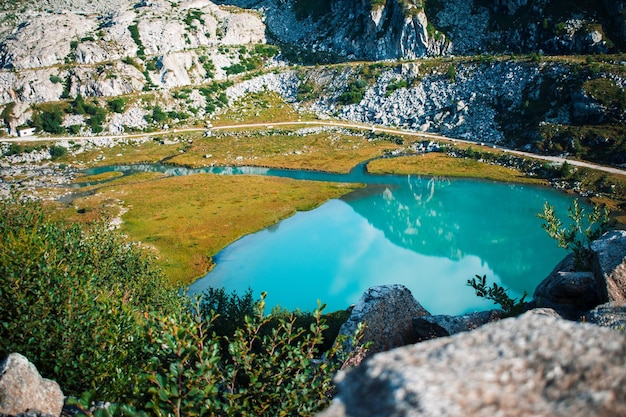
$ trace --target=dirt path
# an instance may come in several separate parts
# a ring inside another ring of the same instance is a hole
[[[473,144],[478,143],[474,141],[452,138],[432,133],[408,131],[398,128],[382,127],[357,123],[333,121],[294,121],[292,122],[259,123],[227,125],[211,127],[210,130],[215,131],[236,129],[259,128],[271,128],[277,126],[320,126],[339,127],[408,136],[414,136],[445,141]],[[95,138],[112,139],[132,138],[163,135],[175,133],[198,132],[205,132],[208,128],[183,128],[156,132],[125,135],[116,135],[85,137],[69,136],[42,137],[34,136],[15,138],[0,138],[0,142],[28,142],[69,140],[76,141],[87,140]],[[551,156],[540,155],[497,146],[497,149],[516,155],[553,162],[561,164],[566,161],[572,165],[620,175],[626,175],[626,170],[583,161]]]

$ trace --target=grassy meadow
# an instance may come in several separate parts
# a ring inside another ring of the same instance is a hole
[[[357,185],[335,184],[246,175],[234,177],[202,174],[171,178],[159,173],[144,173],[122,176],[117,172],[90,176],[77,176],[75,182],[92,184],[80,189],[90,193],[57,210],[56,216],[87,224],[105,218],[118,225],[134,240],[153,250],[158,263],[172,282],[184,285],[205,274],[212,266],[212,256],[237,239],[276,223],[300,210],[309,210],[330,199],[340,197],[361,186]],[[451,158],[442,153],[386,158],[379,157],[423,139],[418,135],[397,137],[390,134],[365,131],[305,126],[295,126],[287,128],[270,127],[216,130],[209,136],[203,136],[204,128],[193,131],[171,131],[165,134],[151,135],[148,140],[133,143],[129,141],[113,146],[89,150],[75,155],[68,153],[59,162],[78,167],[141,163],[161,163],[191,167],[242,165],[345,173],[361,162],[370,160],[367,170],[376,174],[388,174],[478,178],[500,181],[546,185],[547,181],[527,176],[520,171],[467,158]],[[595,199],[615,210],[618,221],[622,220],[620,205],[626,198],[626,180],[620,176],[599,173],[591,170],[581,170],[585,186],[600,190],[611,190],[619,199]],[[236,104],[244,113],[229,112],[222,116],[222,123],[266,123],[274,116],[280,121],[295,120],[295,114],[283,109],[283,117],[278,117],[276,106]],[[482,152],[501,153],[496,149],[456,141],[453,146],[460,148],[471,147]]]

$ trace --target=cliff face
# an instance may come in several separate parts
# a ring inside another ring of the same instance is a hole
[[[336,0],[332,6],[332,18],[330,18],[330,27],[334,29],[328,32],[326,36],[330,47],[343,55],[378,60],[401,58],[415,59],[421,57],[443,55],[449,52],[449,43],[443,34],[428,28],[428,20],[424,11],[419,2],[411,0],[389,0],[381,5],[372,5],[371,0]]]

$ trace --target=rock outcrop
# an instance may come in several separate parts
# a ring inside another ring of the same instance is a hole
[[[350,317],[342,326],[339,333],[350,336],[355,333],[359,323],[365,323],[366,327],[362,341],[367,342],[372,342],[368,355],[417,342],[418,338],[413,328],[412,319],[416,317],[430,315],[415,299],[408,288],[402,285],[385,285],[370,288],[363,294],[353,309]]]
[[[428,20],[421,3],[413,0],[389,0],[380,4],[375,4],[358,0],[337,0],[332,3],[332,29],[326,35],[331,50],[335,50],[341,55],[377,60],[401,58],[413,59],[418,57],[442,55],[447,54],[450,46],[444,35],[428,30]]]
[[[574,271],[574,256],[570,254],[536,287],[533,297],[533,303],[538,306],[553,308],[565,317],[572,319],[578,319],[588,311],[601,304],[609,302],[626,303],[626,231],[618,230],[605,233],[602,237],[591,243],[590,247],[592,252],[591,271]]]
[[[622,303],[606,303],[598,306],[585,314],[584,319],[587,322],[596,324],[600,326],[607,327],[622,331],[626,331],[626,304]]]
[[[64,400],[63,393],[56,382],[42,378],[34,365],[23,356],[17,353],[11,353],[0,365],[0,415],[15,415],[29,411],[55,416],[60,416]]]
[[[622,230],[615,230],[607,233],[590,245],[593,252],[592,265],[592,269],[600,285],[603,297],[607,297],[603,301],[622,303],[626,303],[626,231]]]
[[[138,92],[148,88],[170,88],[203,83],[212,78],[226,78],[225,67],[239,63],[247,54],[236,54],[218,48],[230,45],[246,45],[266,42],[265,25],[258,13],[241,10],[223,9],[207,0],[196,0],[177,3],[156,0],[149,2],[142,2],[97,14],[85,14],[80,7],[59,11],[54,8],[38,12],[31,11],[20,16],[22,20],[11,32],[0,37],[0,104],[19,101],[30,103],[57,101],[66,94],[73,97],[79,92],[85,96],[114,96]]]
[[[499,415],[514,416],[529,416],[533,415],[578,417],[626,415],[626,375],[623,368],[626,355],[626,340],[623,333],[589,324],[576,323],[552,317],[528,313],[518,318],[508,319],[486,325],[476,330],[400,348],[371,357],[359,367],[340,373],[337,379],[339,393],[328,410],[319,417],[366,416],[437,416],[490,417]]]
[[[422,316],[413,318],[413,327],[418,336],[419,341],[423,341],[439,337],[450,336],[459,333],[473,330],[488,323],[496,321],[501,319],[503,314],[502,310],[490,310],[458,316],[440,315]]]

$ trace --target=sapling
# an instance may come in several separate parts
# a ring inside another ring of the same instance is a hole
[[[537,215],[546,222],[541,226],[548,234],[548,235],[556,240],[559,247],[572,251],[574,255],[574,268],[579,271],[589,270],[591,259],[591,243],[605,233],[609,228],[609,210],[605,207],[594,205],[591,213],[585,214],[585,210],[579,206],[578,200],[574,200],[573,205],[568,208],[568,217],[571,221],[569,225],[565,226],[555,213],[554,207],[545,202],[543,212]]]

